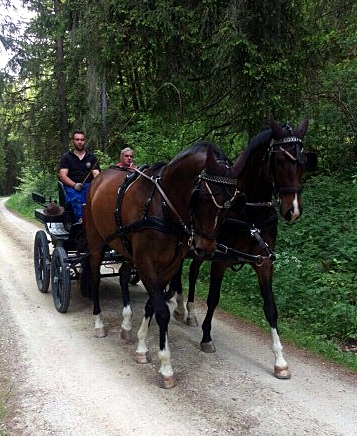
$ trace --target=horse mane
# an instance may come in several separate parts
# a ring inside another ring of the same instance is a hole
[[[174,159],[180,159],[187,155],[193,155],[199,152],[203,151],[207,151],[208,147],[210,147],[217,161],[222,161],[227,164],[231,165],[232,163],[228,157],[225,154],[218,146],[211,142],[206,140],[199,140],[180,152]]]
[[[261,132],[252,138],[249,143],[245,150],[239,155],[238,160],[240,160],[242,165],[242,171],[246,170],[246,166],[249,158],[255,151],[260,149],[263,146],[267,148],[268,144],[269,145],[273,135],[272,129],[266,129]]]
[[[166,165],[167,165],[167,162],[162,161],[158,161],[150,165],[143,165],[138,169],[142,171],[146,170],[145,171],[146,175],[151,176],[152,176],[158,173],[158,171]]]

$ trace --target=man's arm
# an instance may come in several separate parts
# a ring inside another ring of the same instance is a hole
[[[93,174],[93,178],[94,178],[101,172],[97,169],[93,169],[92,174]]]
[[[76,183],[71,179],[68,176],[68,168],[61,168],[59,171],[58,175],[61,182],[65,185],[69,186],[73,188]]]

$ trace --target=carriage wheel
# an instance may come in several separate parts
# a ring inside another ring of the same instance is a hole
[[[69,265],[65,261],[67,254],[64,248],[59,246],[54,249],[52,256],[51,267],[51,278],[52,294],[55,307],[59,313],[65,313],[67,310],[69,305],[70,295],[70,270]]]
[[[140,280],[139,274],[138,273],[135,267],[132,267],[130,273],[129,283],[132,285],[136,285]]]
[[[47,238],[46,233],[42,230],[38,230],[35,236],[34,245],[34,260],[35,276],[37,284],[38,290],[42,293],[47,293],[48,291],[50,279],[50,265],[51,261],[49,249],[49,242]]]

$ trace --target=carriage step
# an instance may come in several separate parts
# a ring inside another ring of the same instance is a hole
[[[68,237],[69,233],[65,228],[63,223],[59,222],[47,222],[46,225],[48,231],[51,235],[59,238],[64,237]]]

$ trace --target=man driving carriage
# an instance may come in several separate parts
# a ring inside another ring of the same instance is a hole
[[[77,130],[72,134],[73,149],[63,154],[59,164],[59,179],[64,185],[66,193],[66,200],[72,207],[76,221],[80,221],[83,215],[82,208],[82,204],[86,202],[86,195],[90,182],[100,173],[100,168],[98,160],[95,155],[86,150],[86,139],[85,134],[82,130]]]

